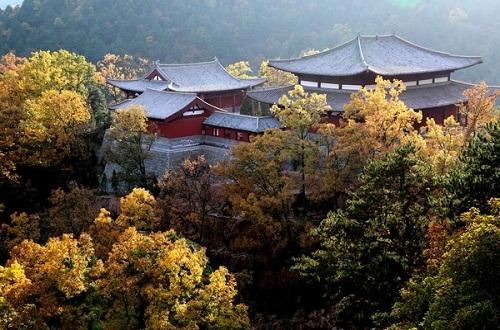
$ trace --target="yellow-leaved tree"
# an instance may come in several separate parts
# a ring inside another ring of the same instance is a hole
[[[102,77],[98,74],[94,65],[86,61],[85,57],[65,50],[53,51],[41,51],[33,53],[23,66],[21,77],[21,82],[23,87],[31,98],[41,96],[43,92],[48,90],[63,91],[73,91],[81,95],[85,98],[89,96],[89,89],[90,85],[103,82]]]
[[[120,214],[117,219],[117,224],[123,227],[134,227],[140,230],[154,231],[158,229],[159,225],[159,219],[156,210],[156,201],[149,191],[142,188],[135,188],[128,195],[120,199]]]
[[[493,91],[489,89],[485,82],[481,82],[480,84],[465,91],[463,95],[467,97],[467,102],[461,107],[460,112],[464,118],[465,122],[464,144],[466,144],[475,136],[478,131],[486,126],[490,122],[499,118],[499,112],[495,113],[496,100],[498,95],[500,95],[499,91]]]
[[[16,282],[16,288],[8,290],[5,294],[5,301],[9,308],[11,318],[8,322],[10,327],[17,328],[45,328],[51,325],[63,328],[78,325],[73,318],[73,314],[78,307],[71,302],[77,301],[86,295],[95,285],[95,280],[99,275],[102,269],[102,262],[94,258],[94,251],[90,237],[83,233],[78,240],[71,235],[65,235],[59,238],[52,238],[43,246],[31,241],[23,241],[11,251],[11,256],[8,266],[17,268],[20,275],[21,287]],[[4,320],[3,316],[0,320]]]
[[[326,95],[306,92],[302,86],[296,85],[288,94],[281,97],[276,105],[271,108],[272,112],[286,128],[289,136],[287,140],[286,145],[290,159],[296,163],[296,167],[300,174],[300,194],[305,200],[306,194],[306,177],[309,168],[307,163],[311,158],[310,156],[319,152],[319,145],[310,138],[310,133],[316,128],[320,121],[322,115],[326,114],[332,108],[327,104]]]
[[[134,188],[129,194],[124,197],[120,198],[120,213],[116,219],[111,218],[111,213],[105,209],[101,209],[89,231],[94,240],[96,250],[96,254],[99,258],[106,259],[108,254],[119,235],[129,227],[134,227],[142,231],[152,232],[159,229],[159,217],[157,213],[156,201],[149,191],[141,188]]]
[[[459,156],[464,145],[465,133],[459,122],[457,122],[453,116],[451,116],[445,120],[443,125],[436,124],[434,119],[427,119],[426,126],[421,130],[425,138],[424,147],[419,150],[425,160],[432,165],[437,174],[447,174],[459,160]]]
[[[19,144],[20,132],[19,123],[23,116],[22,106],[25,96],[24,90],[19,82],[20,72],[25,61],[25,59],[17,57],[12,53],[8,53],[0,59],[0,181],[5,180],[14,180],[17,178],[16,173],[16,166],[20,157]]]
[[[121,185],[125,185],[127,192],[130,188],[139,186],[144,187],[148,187],[152,184],[153,178],[147,171],[145,161],[149,156],[149,152],[156,136],[148,132],[148,122],[146,112],[144,108],[139,106],[131,106],[131,107],[114,112],[112,116],[112,123],[107,135],[108,143],[104,152],[106,160],[110,163],[116,164],[120,167],[115,173],[115,178],[111,178],[115,183],[115,189]]]
[[[156,329],[172,329],[176,328],[191,329],[203,328],[208,329],[249,329],[249,322],[246,306],[233,303],[237,293],[235,279],[223,266],[208,275],[207,268],[207,258],[203,249],[193,249],[185,239],[181,239],[172,231],[147,235],[139,233],[135,228],[129,228],[119,237],[112,250],[106,263],[103,277],[98,284],[100,290],[110,302],[111,309],[106,315],[103,327],[127,329],[137,328]]]
[[[320,178],[317,190],[323,198],[330,198],[334,201],[345,195],[356,186],[358,177],[362,169],[369,159],[382,157],[400,145],[410,142],[419,146],[424,142],[415,127],[422,120],[422,114],[407,107],[399,97],[407,87],[400,81],[393,82],[377,77],[376,86],[372,89],[364,88],[351,96],[350,102],[346,104],[342,122],[338,127],[324,127],[318,131],[322,141],[330,151],[323,169],[316,175]]]
[[[252,75],[253,72],[248,61],[241,61],[228,65],[225,70],[233,76],[238,78],[245,79],[257,78],[256,76]]]
[[[276,69],[269,66],[269,62],[264,60],[261,64],[259,74],[261,77],[266,79],[265,86],[274,87],[283,86],[296,85],[298,82],[298,78],[294,74]]]
[[[359,153],[368,158],[374,157],[378,155],[382,156],[399,145],[417,137],[418,133],[415,127],[422,119],[422,114],[407,107],[399,96],[407,89],[402,81],[393,81],[385,80],[378,76],[376,80],[376,85],[374,89],[363,88],[360,92],[353,94],[350,101],[345,107],[344,117],[345,123],[341,130],[346,133],[341,135],[350,139],[354,138],[359,140],[354,142],[359,149]],[[339,141],[340,146],[343,141]]]
[[[98,69],[100,73],[104,78],[111,79],[136,79],[145,73],[146,69],[149,67],[150,63],[147,59],[141,58],[135,58],[134,56],[126,54],[124,55],[120,55],[108,53],[97,64]]]
[[[77,146],[80,137],[89,130],[91,116],[84,98],[76,92],[68,90],[56,91],[58,90],[49,90],[42,93],[40,97],[27,101],[25,105],[26,117],[21,123],[22,133],[22,140],[26,158],[22,161],[37,166],[46,166],[56,164],[71,154],[71,153]]]

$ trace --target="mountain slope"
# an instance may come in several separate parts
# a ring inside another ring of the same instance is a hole
[[[416,1],[386,0],[368,3],[362,0],[345,1],[337,0],[311,0],[306,2],[299,0],[237,0],[119,0],[26,0],[19,11],[0,13],[0,54],[12,50],[23,56],[36,49],[54,49],[65,48],[83,54],[95,62],[106,53],[124,53],[172,62],[208,60],[216,56],[225,63],[248,58],[255,65],[264,58],[272,58],[298,56],[301,50],[311,48],[322,49],[333,46],[354,36],[360,32],[367,34],[396,32],[406,38],[429,47],[466,55],[482,55],[487,63],[476,69],[468,70],[465,77],[473,81],[486,79],[491,83],[500,84],[500,54],[497,50],[500,44],[500,29],[495,14],[500,11],[500,2],[492,0],[480,0],[474,3],[464,0]]]

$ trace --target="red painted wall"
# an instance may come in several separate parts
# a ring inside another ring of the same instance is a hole
[[[170,138],[177,138],[202,134],[203,124],[206,118],[205,116],[197,116],[195,117],[182,117],[169,122],[160,122],[156,123],[158,133],[161,137]]]
[[[451,116],[454,116],[456,120],[457,118],[458,120],[458,107],[454,105],[449,106],[441,107],[419,110],[423,113],[423,118],[421,126],[425,125],[427,117],[428,118],[434,118],[435,122],[438,124],[442,125],[444,122],[444,120]]]
[[[219,128],[205,125],[205,134],[208,136],[212,136],[229,139],[232,140],[245,142],[249,142],[250,136],[254,136],[257,134],[245,131],[240,131],[231,129],[223,128]],[[215,130],[218,129],[219,131],[219,135],[215,135]],[[240,133],[240,138],[238,138],[238,133]]]
[[[239,91],[235,92],[227,92],[213,93],[205,95],[200,95],[200,98],[204,99],[206,102],[211,104],[219,108],[235,108],[240,107],[242,103],[246,93]]]
[[[178,138],[204,134],[203,133],[203,122],[217,109],[212,106],[198,99],[187,106],[181,111],[163,121],[159,120],[149,119],[149,123],[148,126],[150,131],[157,133],[160,137],[171,138]],[[189,112],[194,108],[195,111],[201,110],[205,111],[201,114],[193,116],[184,116],[184,112]]]
[[[320,123],[330,123],[336,125],[334,126],[339,126],[342,119],[342,114],[330,114],[328,115],[322,116],[321,120],[320,118]]]

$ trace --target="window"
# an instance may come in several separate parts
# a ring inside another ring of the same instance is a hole
[[[224,132],[224,137],[227,139],[231,139],[231,130],[225,129]]]
[[[300,85],[307,87],[318,87],[318,82],[308,81],[301,81]]]
[[[185,112],[184,111],[183,116],[186,117],[191,116],[195,116],[200,115],[204,113],[204,110],[190,110]]]
[[[407,81],[403,83],[408,87],[411,86],[415,86],[417,85],[417,81]]]
[[[441,83],[449,81],[449,77],[448,76],[445,76],[441,77],[437,77],[434,79],[435,83]]]
[[[237,132],[237,140],[239,141],[243,140],[243,133],[241,132]]]
[[[339,84],[327,83],[321,83],[321,88],[330,89],[339,89],[340,87],[340,85]]]
[[[424,80],[419,80],[419,85],[424,85],[431,84],[433,83],[433,79],[426,79]]]
[[[349,90],[360,90],[361,88],[361,86],[359,85],[342,85],[342,89]]]
[[[213,136],[219,137],[220,136],[220,132],[219,128],[214,128],[213,131]]]

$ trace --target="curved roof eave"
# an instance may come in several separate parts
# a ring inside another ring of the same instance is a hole
[[[298,58],[288,59],[281,59],[269,60],[269,65],[276,69],[293,73],[298,74],[320,76],[324,76],[343,77],[362,74],[362,73],[369,72],[376,74],[388,76],[400,75],[421,74],[444,71],[454,71],[467,68],[478,64],[483,63],[481,56],[470,56],[456,55],[449,53],[435,50],[418,45],[396,35],[366,36],[357,35],[357,37],[341,45],[320,53],[315,54]],[[467,64],[451,66],[426,70],[422,70],[399,72],[381,70],[377,69],[366,60],[362,44],[363,40],[370,38],[378,38],[382,39],[393,38],[411,47],[440,56],[446,57],[450,59],[457,59],[472,60]],[[313,58],[323,57],[354,43],[355,41],[359,60],[358,66],[363,69],[346,72],[329,73],[321,72],[321,70],[299,69],[293,68],[294,63],[307,61]]]

